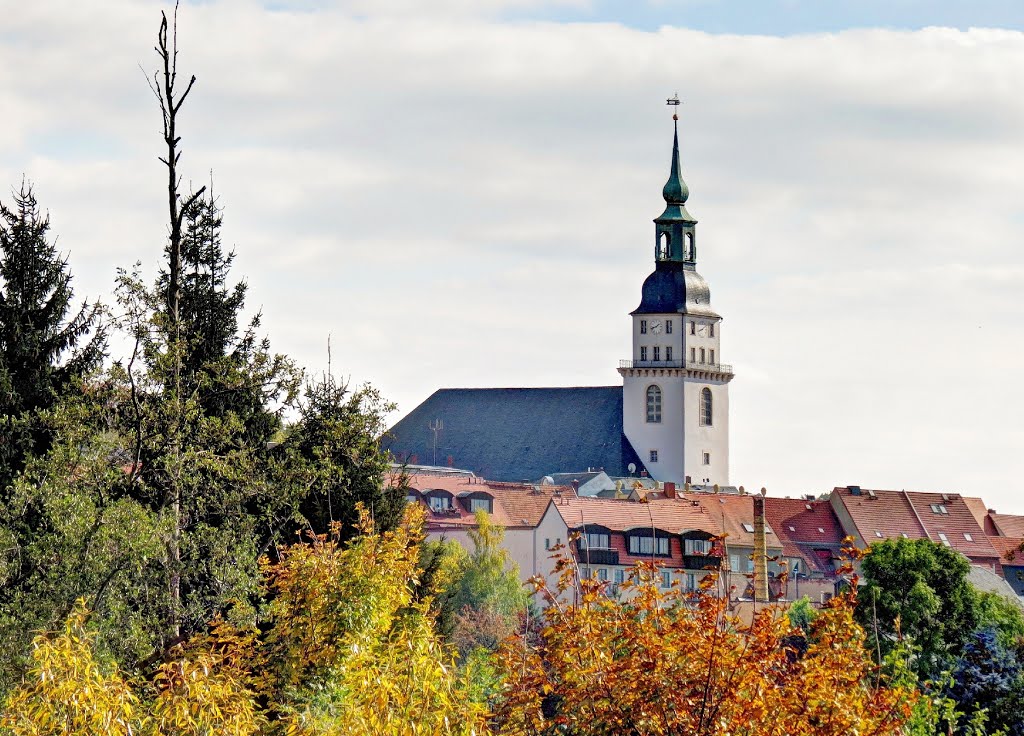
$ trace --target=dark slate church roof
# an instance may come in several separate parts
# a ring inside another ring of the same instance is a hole
[[[666,261],[656,263],[656,270],[649,275],[643,284],[641,304],[630,314],[655,314],[678,313],[711,317],[720,317],[712,309],[710,303],[710,290],[705,280],[694,270],[681,263]]]
[[[645,467],[622,431],[622,386],[607,387],[458,389],[439,389],[392,428],[381,443],[400,461],[415,464],[434,464],[433,433],[430,426],[440,420],[444,428],[438,432],[436,464],[468,469],[489,480],[506,481],[537,480],[548,474],[602,468],[612,476],[627,476],[629,463],[635,464],[638,472]]]

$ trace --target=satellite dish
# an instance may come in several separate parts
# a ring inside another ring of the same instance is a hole
[[[636,472],[636,465],[633,463],[629,463],[627,467],[628,473],[632,474]]]

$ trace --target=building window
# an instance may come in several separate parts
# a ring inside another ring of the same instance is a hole
[[[651,386],[647,388],[646,397],[646,421],[649,423],[660,423],[662,419],[662,390],[657,386]]]
[[[690,362],[692,363],[696,362],[696,348],[692,347],[690,349]]]
[[[649,461],[653,463],[658,462],[658,450],[650,450],[649,455]]]
[[[700,348],[699,351],[699,361],[701,364],[705,363],[706,353],[705,348]]]
[[[666,260],[668,257],[670,238],[669,233],[661,233],[658,245],[658,260]]]
[[[469,512],[474,513],[480,510],[484,511],[488,513],[492,513],[492,503],[490,499],[472,498],[469,501]]]
[[[689,555],[697,555],[706,556],[710,554],[712,550],[712,544],[711,540],[687,539],[684,542],[684,554]]]
[[[943,544],[948,547],[951,546],[947,536],[946,535],[946,534],[940,532],[938,535],[942,543]]]
[[[742,526],[744,530],[748,533],[753,533],[754,531],[754,527],[752,524],[748,523],[743,523]]]
[[[948,510],[945,505],[941,504],[931,504],[930,506],[932,513],[939,514],[948,515]]]
[[[605,568],[598,568],[597,573],[597,579],[603,582],[608,580],[608,570]]]
[[[647,320],[643,319],[640,322],[640,334],[647,334]]]
[[[667,361],[671,361],[672,359],[672,347],[670,346],[666,346],[665,351],[665,360]]]
[[[700,411],[700,424],[703,426],[713,426],[713,403],[711,390],[706,387],[701,390]]]
[[[973,538],[972,534],[968,533],[964,533],[964,537],[966,541],[974,541]]]
[[[646,361],[647,359],[647,347],[645,346],[641,346],[640,349],[640,360],[642,361]]]
[[[550,550],[551,548],[551,542],[550,538],[545,538],[544,545],[544,549],[546,550]]]
[[[703,465],[710,465],[710,452],[705,451],[702,454]]]
[[[620,569],[615,569],[613,573],[613,581],[615,585],[620,585],[624,583],[625,577],[624,570]]]
[[[653,359],[655,362],[660,361],[660,346],[653,346]]]
[[[730,570],[736,572],[742,571],[742,567],[741,556],[737,554],[732,554],[729,556],[730,564]]]
[[[590,532],[585,535],[585,548],[594,549],[606,549],[610,548],[610,535],[607,533],[596,533]]]
[[[665,321],[665,330],[666,334],[672,334],[673,330],[673,321],[670,319]]]
[[[877,530],[875,532],[875,536],[878,538],[883,538],[883,535],[881,531]]]
[[[451,508],[451,498],[448,496],[433,495],[429,497],[429,506],[432,511],[438,512],[447,510]]]
[[[667,571],[660,572],[661,586],[663,588],[667,588],[671,587],[671,573]]]
[[[714,338],[715,334],[715,324],[710,322],[709,327],[709,336]]]
[[[695,335],[696,333],[696,324],[694,321],[690,321],[689,326],[689,334],[691,335]]]
[[[710,348],[709,353],[709,361],[711,364],[715,364],[715,350]]]
[[[633,555],[654,555],[669,556],[669,539],[665,537],[630,536],[628,544],[629,553]]]
[[[686,590],[693,591],[697,590],[698,587],[696,575],[695,573],[687,573],[685,578],[685,582]]]

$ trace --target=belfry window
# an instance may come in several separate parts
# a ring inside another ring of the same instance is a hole
[[[668,233],[661,233],[658,241],[657,258],[659,260],[667,260],[669,255],[669,251],[670,237]]]
[[[713,402],[711,390],[706,387],[701,390],[700,411],[700,425],[705,426],[712,426],[713,422]]]
[[[643,319],[640,322],[640,334],[647,334],[647,320]]]
[[[684,254],[686,260],[694,260],[693,239],[693,233],[686,233],[684,237]]]
[[[646,397],[646,421],[649,423],[661,423],[662,417],[662,392],[659,386],[653,385],[647,388]]]

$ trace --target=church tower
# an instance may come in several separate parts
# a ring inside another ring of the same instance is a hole
[[[728,385],[733,377],[732,367],[721,362],[721,317],[711,307],[709,286],[696,270],[697,252],[696,221],[684,207],[690,193],[680,171],[678,140],[678,115],[673,115],[675,129],[669,178],[662,191],[667,206],[655,222],[654,270],[643,282],[641,303],[632,313],[632,359],[621,361],[619,371],[623,378],[623,431],[653,478],[666,482],[727,485],[729,481]]]

